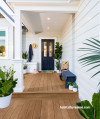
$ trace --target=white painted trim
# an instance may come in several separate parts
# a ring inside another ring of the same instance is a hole
[[[21,88],[15,88],[14,91],[16,93],[22,93],[24,90],[24,86]]]
[[[76,6],[73,7],[69,6],[51,6],[53,7],[46,5],[48,6],[42,5],[44,6],[32,6],[34,7],[30,6],[29,7],[27,6],[22,7],[24,6],[17,6],[16,8],[22,11],[28,11],[41,12],[53,12],[66,13],[76,13],[78,11],[78,7]]]
[[[9,49],[8,42],[9,38],[8,37],[8,27],[0,27],[0,31],[5,31],[6,32],[6,36],[5,37],[1,37],[4,39],[5,39],[5,49],[6,47],[5,53],[5,57],[0,57],[0,59],[9,59],[8,54],[8,47]],[[1,38],[0,38],[0,39],[1,39]]]
[[[3,10],[0,10],[0,13],[11,23],[14,27],[15,25],[15,23],[9,19],[9,17],[5,15],[6,14],[1,11]]]
[[[42,66],[41,55],[41,47],[42,39],[50,39],[48,40],[52,39],[50,40],[54,39],[54,50],[55,48],[55,43],[57,42],[57,38],[55,37],[40,37],[39,40],[39,65],[40,63],[39,67],[40,65],[39,70],[40,72],[42,67],[40,66]],[[54,61],[54,67],[55,65],[55,59]],[[55,67],[54,70],[56,70]]]
[[[55,4],[53,3],[58,4],[56,3],[61,4],[62,3],[63,4],[67,3],[67,4],[72,0],[67,0],[65,1],[61,0],[63,1],[57,0],[41,0],[43,1],[39,0],[35,1],[37,0],[16,0],[18,1],[14,0],[7,0],[7,2],[20,3],[51,3]]]

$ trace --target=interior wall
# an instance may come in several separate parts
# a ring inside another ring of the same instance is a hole
[[[62,40],[60,38],[61,35],[57,33],[53,33],[45,32],[35,35],[33,34],[29,31],[25,33],[23,33],[22,38],[22,45],[23,43],[22,47],[22,51],[25,52],[27,51],[28,53],[29,49],[29,45],[35,43],[37,44],[37,48],[35,48],[37,49],[33,48],[33,58],[32,62],[37,62],[38,64],[38,70],[41,70],[40,53],[40,44],[41,46],[40,41],[41,36],[43,38],[47,38],[45,37],[49,38],[53,38],[56,37],[57,41],[58,41]]]
[[[86,99],[90,101],[92,100],[92,96],[94,92],[97,92],[100,87],[97,86],[100,81],[100,75],[98,75],[95,77],[91,79],[92,74],[98,70],[99,70],[99,68],[88,72],[86,71],[90,68],[89,66],[84,68],[82,68],[81,64],[79,64],[78,60],[81,55],[85,53],[77,51],[79,48],[83,48],[84,47],[83,43],[85,40],[86,39],[93,38],[100,39],[99,34],[100,36],[100,23],[99,19],[100,17],[99,8],[100,4],[99,0],[81,0],[81,1],[78,12],[74,15],[75,14],[71,15],[70,16],[65,27],[62,35],[62,39],[63,51],[62,60],[66,60],[69,61],[69,67],[70,71],[71,71],[76,74],[77,78],[77,82],[79,89],[79,97],[81,100],[85,100]]]
[[[0,59],[0,67],[5,66],[3,65],[8,66],[10,67],[12,65],[12,61],[11,61],[13,58],[13,27],[5,18],[1,18],[0,21],[0,27],[7,27],[8,29],[8,56],[9,57]]]

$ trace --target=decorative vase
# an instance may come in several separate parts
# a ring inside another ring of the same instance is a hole
[[[73,88],[73,91],[76,92],[77,92],[77,88]]]
[[[24,71],[23,69],[23,74],[26,74],[27,72],[26,68]]]
[[[0,108],[5,108],[9,106],[10,104],[12,93],[11,95],[4,97],[0,97]]]
[[[73,86],[69,85],[69,90],[73,90]]]

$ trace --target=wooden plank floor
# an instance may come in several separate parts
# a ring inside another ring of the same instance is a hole
[[[83,119],[78,112],[78,110],[74,109],[61,109],[60,106],[74,106],[76,102],[80,101],[79,100],[77,95],[75,94],[61,94],[63,95],[57,94],[46,94],[42,96],[42,94],[26,94],[22,96],[21,94],[17,96],[15,95],[13,95],[13,97],[11,101],[11,105],[8,108],[4,109],[0,109],[0,119]]]
[[[77,101],[78,102],[79,102],[78,95],[78,93],[74,93],[73,91],[69,91],[68,89],[65,89],[65,80],[61,81],[57,73],[40,73],[35,75],[33,74],[28,74],[24,75],[24,83],[25,89],[23,93],[17,93],[13,94],[10,106],[8,108],[4,109],[0,109],[0,119],[83,119],[80,115],[77,109],[61,109],[60,106],[75,106]]]
[[[59,77],[59,74],[55,73],[41,73],[37,74],[28,74],[24,75],[24,89],[25,87],[24,92],[32,93],[30,92],[34,93],[32,92],[37,93],[72,93],[74,92],[67,89],[65,89],[65,80],[61,81]]]

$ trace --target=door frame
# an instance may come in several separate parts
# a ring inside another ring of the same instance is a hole
[[[57,38],[55,37],[40,37],[39,40],[39,65],[38,65],[39,67],[39,71],[42,71],[42,58],[41,58],[42,56],[41,51],[42,47],[41,43],[42,45],[42,39],[54,40],[54,48],[55,50],[55,45],[57,41]],[[55,62],[55,58],[54,61],[54,72],[56,69]]]

